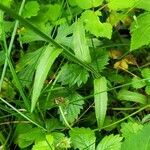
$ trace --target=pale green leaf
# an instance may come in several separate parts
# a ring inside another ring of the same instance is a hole
[[[133,50],[135,50],[145,45],[148,45],[150,42],[150,13],[148,12],[149,13],[144,13],[136,18],[136,20],[132,23],[130,31],[131,33],[131,44],[130,48],[131,52]]]
[[[74,148],[76,149],[78,148],[80,150],[86,149],[87,150],[95,150],[95,146],[96,138],[94,133],[95,132],[88,128],[72,128],[74,129],[69,132],[71,138],[71,142],[72,142]]]
[[[112,32],[112,27],[110,23],[101,23],[99,18],[96,13],[96,12],[90,10],[86,10],[88,11],[83,12],[81,16],[81,20],[83,21],[85,25],[85,29],[97,37],[105,37],[109,39],[111,38]]]
[[[80,114],[81,109],[83,108],[84,100],[83,102],[83,97],[77,93],[72,93],[67,97],[65,97],[66,102],[67,101],[65,105],[62,105],[62,109],[64,113],[65,118],[67,119],[68,123],[72,123],[76,120],[74,119],[77,119],[79,114]],[[63,120],[63,118],[60,119]]]
[[[64,137],[66,136],[62,133],[58,132],[53,132],[52,135],[54,138],[54,140],[55,150],[61,150],[66,149],[71,147],[71,143],[70,138]]]
[[[62,85],[67,85],[67,83],[70,87],[76,84],[78,85],[78,88],[82,83],[84,84],[86,83],[89,76],[88,70],[87,72],[84,68],[83,68],[80,66],[76,64],[65,64],[61,69],[59,79],[58,77],[58,82],[61,82]]]
[[[128,8],[134,8],[137,0],[109,0],[108,7],[112,10],[120,10]]]
[[[53,145],[54,139],[52,135],[46,135],[45,140],[40,140],[36,141],[34,146],[33,146],[32,150],[54,150],[54,146]]]
[[[101,140],[96,149],[97,150],[120,150],[121,149],[121,145],[122,143],[121,142],[123,138],[118,135],[112,135],[114,134],[107,136],[106,136]]]
[[[147,80],[150,84],[150,68],[146,68],[142,69],[141,73],[144,79],[149,79]]]
[[[81,8],[84,9],[88,9],[94,7],[100,6],[104,0],[76,0],[76,4]]]
[[[40,58],[39,59],[39,63],[38,63],[36,72],[34,82],[32,94],[31,105],[31,112],[33,111],[40,95],[44,82],[46,79],[48,73],[55,60],[62,51],[63,50],[57,49],[55,48],[50,45],[49,45],[45,47],[45,49],[42,54]]]
[[[79,59],[84,62],[90,63],[91,61],[90,51],[89,49],[85,35],[85,30],[82,22],[81,21],[77,21],[74,25],[73,36],[73,49],[75,53],[75,56]]]
[[[137,0],[136,7],[137,8],[143,9],[149,11],[150,11],[150,1],[148,0]]]
[[[36,16],[37,15],[39,10],[40,10],[40,6],[38,2],[36,1],[30,1],[26,3],[22,13],[22,16],[25,18],[31,18],[32,16]]]
[[[135,122],[129,122],[127,123],[123,123],[121,124],[121,128],[122,136],[126,138],[130,136],[134,133],[136,133],[143,128],[143,125],[139,124]]]
[[[135,133],[131,135],[127,138],[125,138],[125,140],[122,144],[121,150],[149,150],[150,148],[150,124],[146,124],[145,126],[144,124],[144,127],[136,133]]]
[[[147,85],[145,89],[146,94],[150,95],[150,85]]]
[[[141,78],[137,77],[133,77],[132,82],[132,86],[133,88],[138,89],[144,87],[146,85],[145,81],[142,81]]]
[[[146,104],[147,102],[147,97],[144,95],[139,93],[126,90],[122,89],[124,90],[120,90],[117,95],[117,97],[119,100],[123,100],[128,101],[135,102],[143,104]]]
[[[94,80],[94,95],[95,111],[96,116],[98,127],[101,128],[103,126],[105,119],[107,107],[107,103],[108,99],[107,94],[107,81],[105,77],[101,77],[99,78]]]

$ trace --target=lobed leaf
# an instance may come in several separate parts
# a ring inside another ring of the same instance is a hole
[[[123,138],[118,135],[112,135],[114,134],[107,136],[106,136],[101,140],[96,149],[97,150],[120,150],[121,149],[121,145],[122,143],[121,142]]]
[[[131,149],[135,150],[133,149],[138,150],[149,150],[150,148],[150,124],[146,124],[140,131],[139,129],[139,132],[133,134],[126,138],[125,137],[125,141],[122,144],[121,150],[128,150],[130,149],[133,150]]]
[[[95,132],[88,128],[72,128],[74,129],[69,132],[71,138],[71,142],[72,142],[74,148],[76,149],[78,148],[80,150],[86,149],[87,150],[94,150],[95,148],[95,142],[96,138],[94,133]]]
[[[112,34],[112,27],[110,23],[101,23],[99,18],[97,14],[96,13],[96,12],[89,10],[87,10],[83,12],[81,16],[81,20],[83,21],[85,25],[85,29],[97,37],[106,37],[106,38],[110,39]]]

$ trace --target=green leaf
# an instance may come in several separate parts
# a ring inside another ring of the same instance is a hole
[[[145,86],[146,85],[145,81],[141,81],[141,78],[137,77],[133,77],[132,82],[132,87],[136,89],[139,89]]]
[[[89,63],[91,62],[91,58],[89,48],[87,44],[87,43],[85,35],[85,30],[82,22],[81,21],[77,21],[74,25],[73,36],[73,47],[75,54],[76,57],[80,59],[80,60],[84,62]]]
[[[146,0],[141,0],[137,1],[136,7],[142,9],[149,11],[150,11],[150,1]]]
[[[121,149],[121,145],[122,143],[121,142],[123,138],[118,135],[112,135],[114,134],[107,136],[106,136],[101,140],[96,149],[97,150],[120,150]]]
[[[51,23],[55,24],[55,20],[56,22],[62,13],[62,11],[61,4],[57,4],[59,3],[55,4],[50,4],[44,5],[40,5],[40,10],[38,14],[34,19],[34,21],[39,21],[37,22],[41,21],[47,23],[49,21],[51,21]]]
[[[54,139],[52,135],[46,135],[45,140],[40,140],[36,141],[34,146],[33,146],[32,150],[54,150],[54,146],[53,145]]]
[[[142,69],[141,73],[144,79],[148,79],[147,82],[150,83],[150,68],[146,68]]]
[[[143,104],[146,104],[147,102],[147,97],[144,95],[136,92],[132,92],[127,90],[122,89],[124,90],[120,90],[117,95],[117,97],[119,100],[123,100],[135,102]]]
[[[137,0],[109,0],[108,7],[112,10],[120,10],[128,8],[134,8]]]
[[[79,114],[80,114],[80,110],[83,108],[84,100],[83,102],[83,97],[80,95],[76,93],[72,93],[67,97],[65,97],[65,101],[66,101],[64,105],[62,105],[62,109],[66,118],[68,122],[68,123],[72,123],[76,120],[74,119],[77,119]],[[61,120],[63,120],[62,117]]]
[[[77,147],[79,150],[87,149],[85,150],[95,150],[95,141],[96,143],[95,139],[96,140],[95,136],[94,131],[90,130],[92,129],[86,128],[72,128],[74,129],[69,132],[71,139],[71,143],[72,141],[73,146],[76,150]]]
[[[112,32],[112,27],[110,23],[101,23],[99,18],[96,13],[96,12],[90,10],[86,10],[88,11],[83,12],[81,16],[81,20],[83,21],[85,25],[85,29],[97,37],[105,37],[109,39],[111,38]]]
[[[126,138],[130,136],[134,133],[136,133],[143,128],[143,125],[139,124],[135,122],[129,122],[127,123],[123,123],[121,124],[121,128],[122,136]]]
[[[85,84],[86,83],[89,76],[88,70],[87,72],[84,68],[83,68],[80,66],[76,64],[65,64],[61,69],[59,79],[58,77],[58,82],[61,82],[62,85],[67,85],[68,83],[70,87],[76,84],[78,85],[78,87],[83,83]]]
[[[24,86],[28,87],[30,85],[33,80],[34,71],[35,71],[37,64],[37,62],[39,58],[42,53],[42,50],[46,47],[41,47],[41,48],[35,51],[26,53],[26,54],[21,57],[17,65],[16,66],[16,70],[18,77],[19,78],[21,83],[22,83],[22,86]]]
[[[66,136],[62,133],[57,132],[53,132],[52,134],[54,138],[54,140],[55,150],[61,150],[66,149],[71,147],[71,145],[70,138],[64,137]]]
[[[32,113],[35,107],[41,92],[44,82],[46,79],[48,73],[55,60],[62,51],[63,50],[57,49],[55,48],[50,45],[46,46],[44,51],[43,52],[43,53],[39,59],[39,63],[38,63],[36,72],[34,82],[32,94],[31,105],[31,111]]]
[[[26,3],[22,13],[22,16],[25,18],[31,18],[32,16],[36,16],[37,15],[39,10],[40,10],[40,6],[38,2],[36,1],[30,1]]]
[[[15,131],[17,137],[16,138],[16,142],[19,146],[21,148],[25,148],[32,144],[33,144],[34,141],[37,140],[44,138],[44,136],[45,136],[43,131],[41,129],[37,128],[32,128],[32,126],[30,125],[19,125],[18,127],[17,125],[16,133]]]
[[[95,68],[95,70],[99,71],[97,72],[102,72],[105,67],[108,63],[109,59],[109,54],[107,50],[103,49],[96,49],[96,53],[94,53],[92,64],[93,68]]]
[[[87,0],[89,1],[85,0],[76,0],[76,4],[81,8],[84,9],[88,9],[94,7],[100,6],[102,4],[103,0]]]
[[[127,138],[125,138],[125,140],[122,144],[121,150],[127,150],[131,149],[129,150],[135,150],[133,149],[138,150],[149,150],[150,148],[150,131],[149,133],[150,129],[150,124],[145,124],[141,131],[140,129],[139,132],[136,133],[131,135]]]
[[[146,13],[144,13],[136,18],[136,20],[132,23],[130,31],[131,33],[131,44],[130,48],[131,52],[133,50],[135,50],[145,45],[148,45],[150,42],[150,35],[149,37],[150,33],[150,13],[148,12]]]
[[[107,108],[107,103],[108,99],[107,94],[107,81],[105,77],[101,77],[97,79],[94,79],[94,99],[95,107],[95,111],[97,122],[99,128],[103,127],[103,126],[105,119]]]
[[[150,95],[150,85],[147,85],[145,89],[146,94]]]

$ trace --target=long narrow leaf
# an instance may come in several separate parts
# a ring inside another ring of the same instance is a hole
[[[95,112],[98,126],[98,128],[104,127],[103,126],[106,114],[107,108],[107,103],[108,99],[107,94],[107,81],[105,77],[100,77],[102,78],[95,79],[94,82],[94,96],[95,108]]]
[[[50,45],[48,45],[45,49],[45,50],[41,56],[39,61],[39,65],[38,63],[37,68],[34,81],[32,96],[31,103],[31,111],[32,113],[34,109],[39,97],[45,80],[49,71],[55,60],[62,51],[61,49],[56,49]]]
[[[90,63],[91,62],[91,58],[89,49],[86,39],[85,34],[85,30],[82,22],[80,21],[78,21],[74,24],[75,28],[74,26],[73,39],[73,44],[74,48],[75,56],[84,62]]]

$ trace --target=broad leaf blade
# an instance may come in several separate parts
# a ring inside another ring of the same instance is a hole
[[[113,10],[120,10],[128,8],[133,8],[135,5],[137,0],[109,0],[108,7]]]
[[[81,19],[84,23],[85,25],[85,29],[97,37],[105,37],[109,39],[111,39],[112,31],[112,27],[110,23],[101,23],[99,17],[96,13],[97,12],[94,12],[90,10],[87,10],[83,12],[81,18]]]
[[[45,49],[45,50],[40,58],[39,63],[37,67],[37,68],[34,81],[32,96],[31,108],[31,112],[33,112],[34,109],[40,95],[40,93],[42,89],[44,82],[50,69],[53,64],[53,63],[58,56],[62,51],[63,50],[53,48],[51,45],[48,45]]]
[[[85,62],[89,63],[91,62],[91,58],[89,49],[86,39],[85,34],[85,30],[82,22],[81,21],[77,21],[74,25],[73,38],[73,44],[75,55],[78,58],[82,61]]]
[[[145,45],[148,45],[150,42],[150,12],[146,13],[144,13],[138,17],[137,18],[132,24],[131,27],[130,31],[131,33],[131,43],[130,50],[132,51],[137,49]]]
[[[94,7],[100,6],[102,4],[103,0],[76,0],[76,4],[81,8],[84,9],[88,9]]]
[[[74,129],[69,132],[71,139],[71,143],[72,141],[73,146],[76,150],[77,147],[79,150],[84,150],[82,149],[89,150],[95,150],[95,143],[96,137],[95,139],[94,131],[90,130],[92,129],[86,128],[72,128]]]
[[[126,138],[125,139],[125,140],[122,145],[121,150],[130,150],[128,149],[133,150],[149,150],[150,148],[150,124],[146,124],[140,131],[139,129],[139,132],[133,134]]]
[[[118,93],[117,98],[120,100],[124,100],[134,102],[141,103],[142,104],[146,104],[147,100],[146,96],[142,94],[139,93],[126,90],[122,89],[124,90],[120,90]]]
[[[94,96],[95,108],[95,112],[98,125],[99,129],[100,128],[103,126],[106,114],[107,106],[108,97],[107,96],[107,81],[105,77],[100,77],[102,78],[95,79],[94,82]]]
[[[123,138],[118,135],[108,135],[110,136],[105,136],[100,142],[98,145],[96,150],[120,150],[121,148],[121,143],[122,145],[121,141]]]

